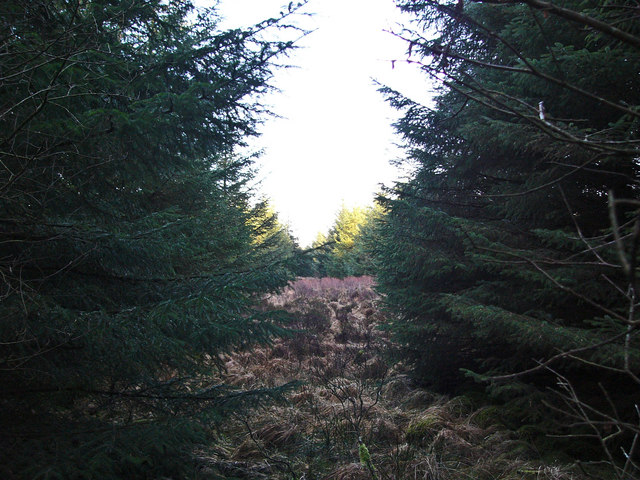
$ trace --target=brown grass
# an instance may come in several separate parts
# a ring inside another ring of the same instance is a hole
[[[577,480],[583,478],[567,467],[548,465],[536,460],[531,448],[513,432],[504,429],[487,408],[476,412],[466,398],[447,398],[415,387],[401,365],[390,365],[385,354],[395,347],[378,327],[386,321],[379,308],[372,277],[341,279],[300,278],[279,295],[267,299],[265,308],[283,308],[296,316],[292,326],[297,332],[289,338],[276,340],[273,345],[231,355],[224,359],[227,372],[221,380],[246,388],[274,387],[295,379],[303,380],[303,385],[289,395],[285,404],[272,406],[237,421],[227,421],[220,437],[221,446],[210,463],[236,467],[234,471],[256,472],[256,478],[346,480],[371,479],[371,474],[359,463],[358,436],[367,445],[380,480],[449,480],[468,479],[491,480]],[[264,464],[270,465],[270,473],[264,473]],[[236,478],[254,478],[249,474]]]

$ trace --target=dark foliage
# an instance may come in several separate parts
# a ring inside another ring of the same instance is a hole
[[[10,1],[0,3],[0,245],[0,466],[2,478],[194,478],[193,448],[209,438],[213,424],[231,411],[256,403],[269,392],[237,392],[212,379],[220,352],[270,338],[282,329],[275,317],[254,308],[259,296],[283,287],[292,276],[285,260],[292,252],[264,205],[251,206],[248,185],[251,160],[234,157],[232,148],[254,133],[261,107],[255,99],[267,89],[273,61],[291,47],[291,43],[262,41],[265,31],[280,22],[274,18],[247,30],[217,31],[213,11],[195,11],[189,1],[94,0]]]
[[[632,400],[638,396],[640,361],[635,303],[638,230],[638,124],[640,50],[636,40],[640,27],[634,2],[563,2],[563,8],[540,1],[507,1],[467,2],[426,1],[402,3],[401,9],[414,13],[421,29],[397,33],[409,43],[409,61],[420,64],[423,71],[441,86],[434,109],[418,105],[389,89],[384,89],[390,103],[404,112],[397,126],[416,170],[410,181],[398,184],[381,200],[390,213],[381,220],[372,248],[379,262],[378,285],[398,317],[393,327],[420,379],[444,391],[469,389],[470,371],[475,379],[493,378],[490,391],[502,399],[531,404],[559,380],[562,418],[576,428],[571,432],[588,434],[600,442],[613,465],[612,451],[620,452],[620,438],[632,443],[639,430]],[[521,422],[538,422],[552,417],[530,408],[522,413]],[[610,438],[603,421],[607,414],[625,432]],[[616,474],[621,478],[634,472],[631,463],[623,461]],[[578,403],[584,400],[594,409],[586,413]],[[527,370],[529,375],[509,376]]]

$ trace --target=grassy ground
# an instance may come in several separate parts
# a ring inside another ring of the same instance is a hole
[[[276,341],[272,346],[232,355],[225,359],[226,369],[225,381],[244,388],[274,387],[296,379],[303,383],[283,401],[254,413],[225,423],[218,448],[203,458],[203,472],[218,474],[220,478],[357,480],[362,479],[416,479],[431,480],[476,479],[481,480],[506,479],[582,479],[581,475],[567,466],[543,464],[533,447],[517,434],[502,426],[499,408],[491,406],[476,410],[465,397],[447,398],[413,386],[402,365],[390,363],[391,342],[379,327],[385,323],[370,277],[344,279],[300,279],[282,294],[268,300],[268,308],[283,308],[294,315],[297,332],[290,338]]]

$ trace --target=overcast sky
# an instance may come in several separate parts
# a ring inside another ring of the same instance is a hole
[[[406,45],[383,30],[397,28],[397,22],[402,21],[392,0],[311,0],[304,11],[315,13],[312,18],[300,20],[303,25],[315,30],[300,42],[300,48],[287,61],[296,68],[278,71],[272,83],[281,91],[265,100],[281,118],[268,119],[262,129],[263,135],[251,143],[253,150],[265,150],[259,162],[262,193],[270,199],[281,220],[289,224],[302,246],[309,245],[320,231],[326,232],[331,225],[337,211],[343,203],[349,207],[371,205],[381,183],[389,184],[401,173],[388,163],[402,154],[393,145],[397,142],[391,126],[396,114],[383,100],[372,80],[376,79],[425,102],[429,98],[428,87],[423,76],[418,74],[413,67],[399,62],[392,67],[391,60],[406,58]],[[282,0],[220,0],[218,12],[225,18],[222,26],[228,28],[246,26],[276,15],[282,9]]]

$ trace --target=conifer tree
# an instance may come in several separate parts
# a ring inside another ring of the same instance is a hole
[[[218,31],[214,11],[196,11],[188,0],[45,0],[23,1],[10,0],[0,3],[0,246],[0,475],[4,478],[195,478],[195,446],[205,452],[216,420],[263,397],[262,392],[237,392],[213,378],[222,352],[269,338],[282,330],[275,318],[254,307],[262,294],[283,287],[292,275],[284,260],[292,251],[263,205],[252,206],[249,187],[251,159],[238,158],[233,152],[247,135],[254,135],[262,108],[256,99],[266,91],[275,60],[291,48],[291,41],[264,41],[269,28],[283,26],[281,19],[271,19],[246,30]]]
[[[562,7],[550,2],[504,0],[465,2],[427,0],[401,3],[401,9],[414,14],[421,28],[397,33],[408,42],[409,61],[415,63],[441,87],[434,109],[419,105],[388,88],[384,89],[391,104],[404,112],[396,127],[406,142],[408,157],[417,167],[410,181],[397,184],[382,200],[390,212],[381,223],[373,249],[377,259],[379,285],[399,317],[393,326],[421,380],[444,390],[455,391],[465,386],[465,372],[473,372],[476,378],[493,378],[493,392],[506,398],[531,399],[561,376],[563,384],[577,387],[558,393],[573,416],[585,394],[594,410],[576,421],[605,446],[606,453],[621,451],[599,423],[612,406],[603,407],[599,381],[612,402],[625,408],[622,430],[632,438],[639,430],[628,424],[633,416],[631,398],[638,395],[640,363],[635,302],[638,229],[637,196],[640,87],[637,74],[640,66],[639,21],[629,13],[634,2],[563,2]],[[613,468],[620,479],[631,473],[631,465]]]
[[[344,204],[336,215],[334,222],[327,235],[320,233],[313,245],[315,248],[325,247],[316,252],[314,258],[315,262],[316,276],[328,276],[342,278],[349,276],[360,276],[372,273],[371,259],[365,247],[366,236],[375,219],[383,213],[378,206],[369,208],[359,207],[348,208]]]

